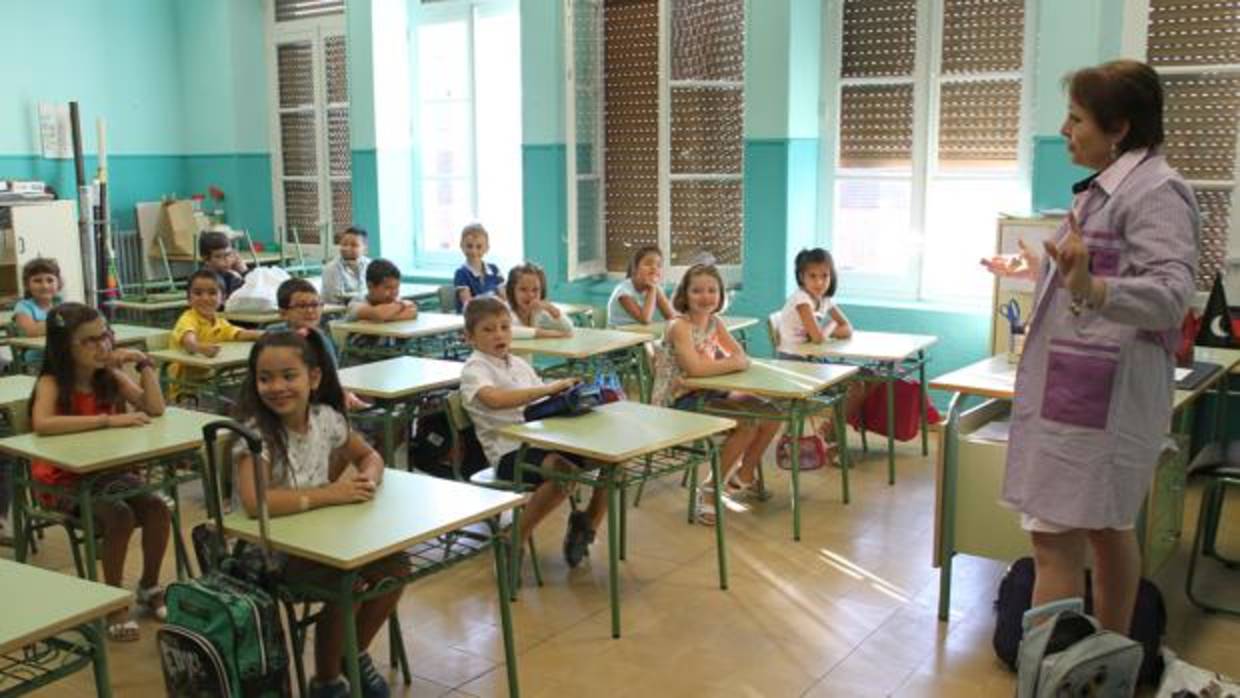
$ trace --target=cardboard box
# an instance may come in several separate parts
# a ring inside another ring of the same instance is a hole
[[[168,255],[189,255],[194,258],[197,253],[195,246],[198,234],[201,230],[200,222],[195,215],[191,202],[187,200],[164,202],[161,208],[158,236],[162,239]]]

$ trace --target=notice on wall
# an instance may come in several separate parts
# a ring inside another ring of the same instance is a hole
[[[42,156],[51,159],[67,159],[73,157],[73,149],[69,105],[65,103],[56,103],[40,102],[38,106],[38,122]]]

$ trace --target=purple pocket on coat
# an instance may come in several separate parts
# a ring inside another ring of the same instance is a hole
[[[1102,277],[1111,277],[1119,275],[1120,261],[1121,254],[1119,250],[1107,247],[1090,247],[1090,270],[1092,274]]]
[[[1051,341],[1052,348],[1049,352],[1041,416],[1046,419],[1074,426],[1097,429],[1106,429],[1119,358],[1119,349],[1114,347],[1098,347],[1088,353],[1066,348],[1065,343]],[[1060,344],[1061,350],[1054,349]]]

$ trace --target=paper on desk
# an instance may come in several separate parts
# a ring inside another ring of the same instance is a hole
[[[996,420],[987,423],[967,436],[972,440],[978,440],[996,443],[1007,443],[1009,438],[1010,424],[1010,420]]]
[[[1186,368],[1176,367],[1174,370],[1174,380],[1178,383],[1188,377],[1192,372],[1192,368]]]

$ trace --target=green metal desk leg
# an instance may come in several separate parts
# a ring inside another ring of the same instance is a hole
[[[79,516],[84,538],[84,567],[87,573],[87,578],[91,581],[98,581],[98,565],[96,549],[95,530],[91,492],[94,490],[93,483],[97,477],[89,476],[83,478],[78,486],[77,493],[79,508]]]
[[[615,465],[607,465],[607,471],[604,475],[604,485],[607,489],[608,503],[608,542],[609,564],[609,586],[611,613],[612,638],[620,638],[620,604],[618,567],[619,563],[619,492],[617,486],[617,480],[614,476]]]
[[[106,641],[104,631],[104,621],[100,620],[80,627],[80,630],[92,645],[92,661],[97,698],[110,698],[112,694],[106,652]]]
[[[28,479],[30,474],[28,461],[24,458],[16,460],[12,471],[13,479],[11,509],[12,509],[14,558],[19,563],[25,563],[29,549],[31,532],[28,523],[28,517],[26,509],[30,502],[31,493],[29,491]]]
[[[791,504],[793,519],[793,541],[801,541],[801,516],[799,500],[800,442],[803,430],[804,416],[795,406],[790,416],[789,427],[791,431],[790,456],[791,491]]]
[[[625,481],[621,480],[619,484],[618,500],[620,509],[619,516],[620,523],[619,527],[620,539],[620,547],[619,556],[620,560],[626,560],[627,544],[627,489]]]
[[[895,420],[894,413],[896,369],[894,363],[886,364],[886,374],[884,379],[886,384],[886,411],[888,434],[887,433],[889,485],[895,485],[895,451],[894,430]]]
[[[360,650],[356,624],[356,612],[353,592],[358,576],[357,571],[349,571],[342,575],[335,602],[339,605],[345,634],[344,654],[343,658],[347,676],[350,685],[352,698],[362,698],[361,687],[359,657]]]
[[[1225,457],[1226,452],[1226,442],[1224,437],[1227,433],[1227,407],[1229,391],[1229,372],[1220,377],[1217,386],[1218,395],[1217,399],[1218,405],[1215,410],[1215,420],[1214,431],[1212,440],[1220,446]],[[1216,542],[1218,525],[1217,521],[1222,502],[1223,493],[1221,491],[1217,505],[1211,507],[1208,525],[1205,530],[1204,544],[1202,549],[1205,556],[1222,560],[1216,549]],[[1198,521],[1198,527],[1202,527],[1202,522]]]
[[[720,583],[721,590],[727,590],[728,584],[725,526],[725,508],[722,498],[722,476],[719,450],[708,438],[706,442],[711,464],[712,480],[715,484],[714,491],[715,517],[715,530]]]
[[[954,518],[956,502],[957,446],[959,417],[963,407],[963,400],[960,392],[952,396],[942,434],[943,461],[941,509],[938,513],[940,529],[939,533],[940,579],[938,617],[942,622],[949,619],[952,572],[954,551]]]
[[[512,554],[508,556],[510,570],[509,581],[509,587],[512,599],[516,601],[516,595],[520,585],[522,545],[525,537],[520,527],[520,508],[513,510],[512,528],[514,540]],[[528,443],[522,443],[519,448],[514,463],[514,472],[513,477],[517,487],[524,482],[523,478],[528,447]]]
[[[920,394],[920,407],[919,411],[922,447],[922,456],[928,456],[928,391],[925,372],[925,362],[924,351],[918,351],[918,363]]]
[[[164,493],[172,499],[172,508],[170,513],[175,560],[178,580],[182,581],[192,576],[192,572],[189,568],[189,559],[187,549],[182,535],[181,520],[181,510],[178,489],[175,484],[176,476],[176,467],[175,462],[169,461],[163,467],[165,482]]]
[[[850,463],[850,456],[846,440],[846,429],[844,409],[844,397],[840,396],[833,405],[834,417],[841,473],[842,498],[843,504],[848,504],[850,500],[849,473]]]
[[[519,688],[517,663],[510,605],[510,594],[507,571],[510,567],[509,558],[518,558],[516,547],[520,545],[520,538],[510,541],[500,532],[498,518],[487,521],[492,531],[495,560],[495,570],[499,601],[509,694],[510,698],[518,698]],[[515,525],[511,531],[516,530]]]

